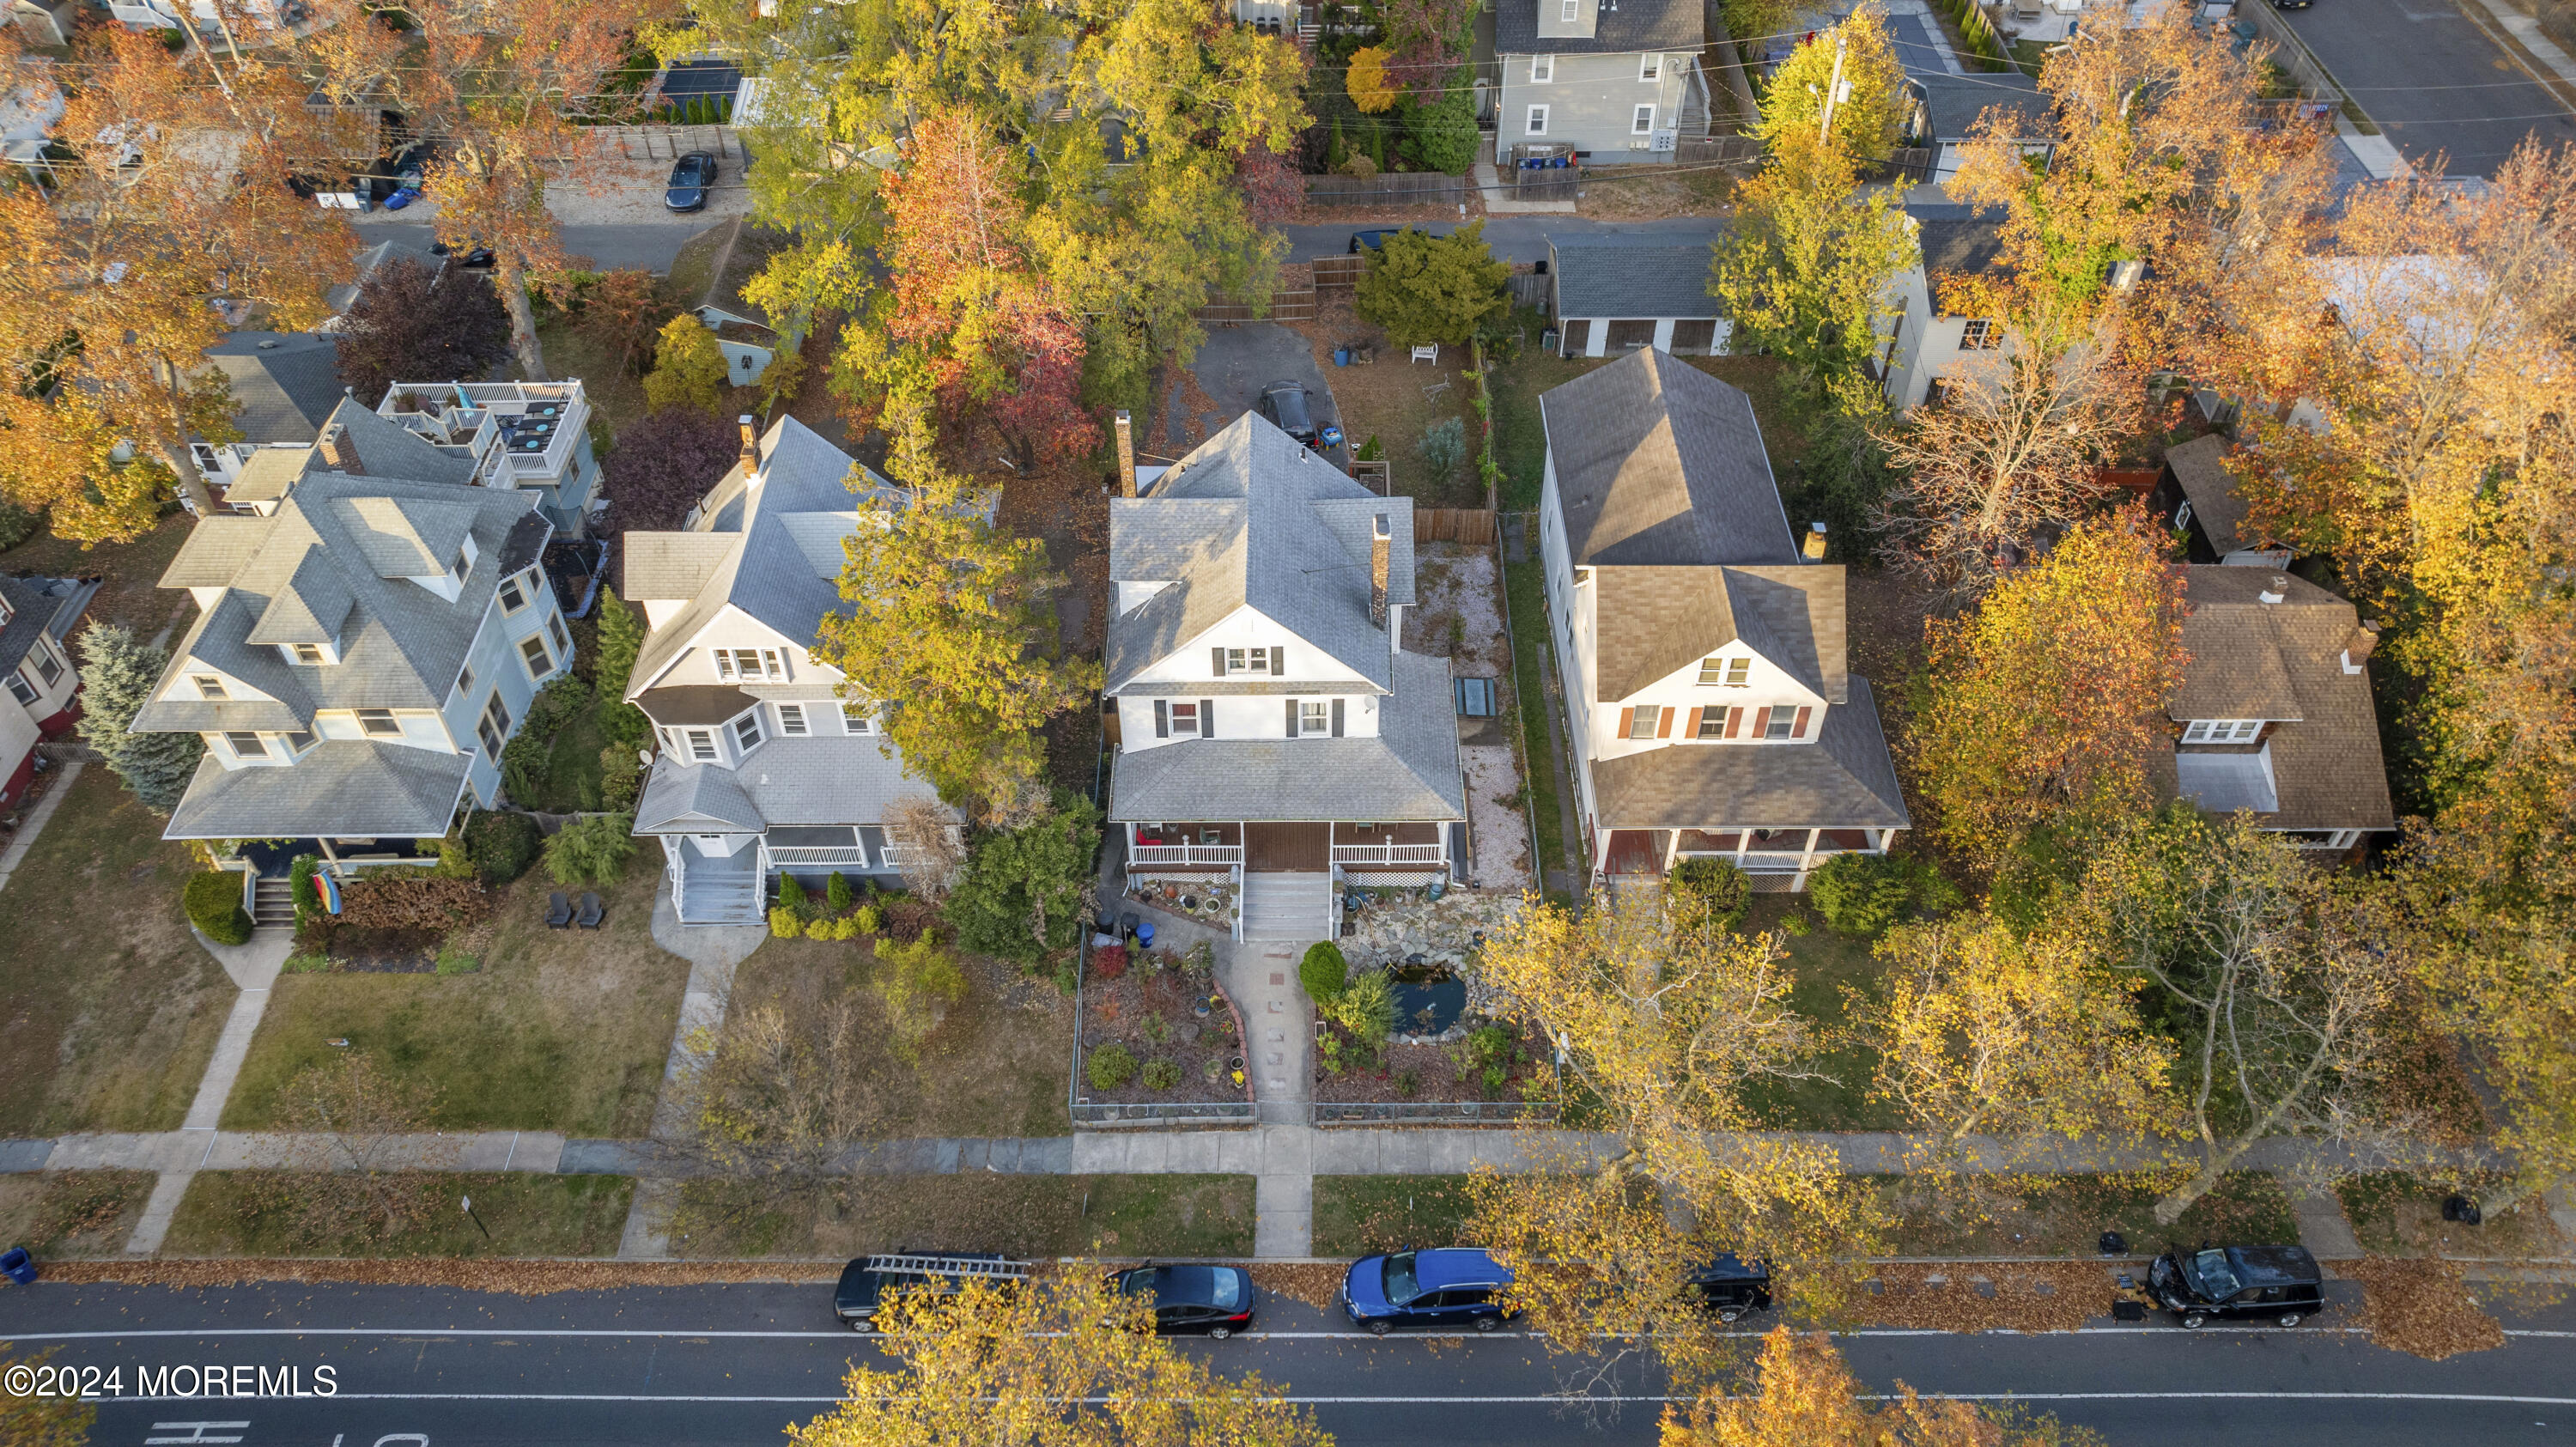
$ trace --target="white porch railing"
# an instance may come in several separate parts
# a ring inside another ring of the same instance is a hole
[[[859,847],[770,847],[763,844],[765,868],[855,867],[864,869],[870,867],[867,850]]]
[[[1163,866],[1238,865],[1243,862],[1243,846],[1190,844],[1186,845],[1159,845],[1137,844],[1130,847],[1129,866]]]
[[[1379,845],[1356,845],[1334,844],[1331,848],[1331,863],[1339,864],[1439,864],[1445,861],[1444,846],[1437,842],[1427,843],[1390,843]]]
[[[1798,872],[1807,856],[1800,852],[1758,852],[1748,851],[1737,857],[1738,866],[1748,872]]]

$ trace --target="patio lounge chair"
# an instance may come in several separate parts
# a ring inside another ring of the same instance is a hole
[[[595,929],[600,926],[603,916],[603,907],[599,896],[594,892],[586,892],[581,895],[577,924],[584,929]]]
[[[560,890],[550,893],[546,916],[546,922],[549,928],[561,929],[569,926],[573,918],[573,908],[566,894]]]

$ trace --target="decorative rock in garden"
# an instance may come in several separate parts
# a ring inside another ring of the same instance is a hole
[[[1398,897],[1379,896],[1348,917],[1354,926],[1342,946],[1354,970],[1382,970],[1400,961],[1447,967],[1467,983],[1469,1013],[1492,1013],[1496,998],[1467,963],[1482,939],[1503,931],[1525,906],[1522,895],[1454,889],[1435,902],[1413,890]]]

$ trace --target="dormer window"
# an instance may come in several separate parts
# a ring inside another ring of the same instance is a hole
[[[1711,656],[1702,660],[1697,681],[1700,686],[1746,687],[1749,683],[1750,659]]]
[[[315,736],[309,731],[298,730],[283,735],[290,757],[299,757],[315,745]]]
[[[764,742],[758,711],[745,714],[734,722],[733,727],[739,751],[747,753]]]
[[[455,580],[461,583],[469,574],[473,558],[470,546],[464,546],[458,551],[451,570]]]
[[[295,664],[319,666],[325,662],[325,657],[322,649],[319,645],[310,643],[297,643],[289,645]]]
[[[401,737],[403,730],[393,711],[389,709],[358,709],[356,715],[362,734],[371,737]]]
[[[2260,734],[2264,721],[2257,719],[2235,720],[2194,720],[2188,724],[2182,738],[2183,743],[2214,744],[2251,743]]]
[[[777,649],[718,649],[713,652],[718,678],[724,681],[759,681],[784,682],[786,677],[784,662]]]
[[[221,679],[213,675],[192,675],[192,682],[200,698],[205,700],[220,701],[228,699],[228,694]]]
[[[506,614],[514,614],[528,607],[528,600],[519,574],[503,579],[496,593]],[[459,573],[460,578],[463,570],[460,566]]]
[[[254,732],[233,732],[224,734],[227,745],[236,758],[240,760],[263,759],[267,757],[267,751],[260,735]]]

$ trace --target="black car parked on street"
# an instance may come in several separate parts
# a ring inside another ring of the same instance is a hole
[[[968,1279],[982,1279],[1009,1289],[1028,1279],[1028,1263],[996,1254],[943,1253],[911,1250],[853,1259],[848,1263],[834,1291],[835,1316],[856,1331],[873,1330],[873,1319],[887,1293],[900,1290],[924,1290],[943,1296],[956,1294]]]
[[[1698,1304],[1724,1322],[1731,1323],[1750,1313],[1767,1309],[1773,1304],[1768,1268],[1759,1263],[1747,1263],[1732,1254],[1722,1255],[1694,1271],[1689,1283]]]
[[[716,157],[709,152],[693,151],[681,156],[675,164],[666,192],[666,208],[673,212],[683,213],[701,210],[707,205],[710,191],[719,176],[720,168]]]
[[[1203,1334],[1219,1341],[1251,1327],[1258,1295],[1247,1271],[1230,1266],[1185,1264],[1138,1267],[1117,1273],[1112,1279],[1120,1294],[1152,1303],[1156,1335]]]
[[[2170,1249],[2153,1262],[2148,1273],[2148,1291],[2158,1303],[2177,1314],[2183,1327],[2195,1329],[2217,1319],[2268,1319],[2289,1328],[2323,1309],[2322,1276],[2314,1257],[2302,1246],[2286,1245],[2206,1248],[2191,1252]]]

